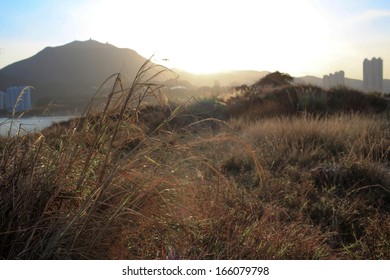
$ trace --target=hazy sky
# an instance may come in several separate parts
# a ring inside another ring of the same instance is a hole
[[[222,1],[212,0],[38,0],[0,0],[0,68],[16,61],[30,57],[47,46],[59,46],[75,40],[86,40],[90,38],[104,43],[108,42],[118,47],[131,48],[147,58],[154,54],[156,59],[169,59],[169,66],[195,72],[210,72],[222,70],[237,69],[266,70],[287,72],[295,76],[311,74],[318,76],[343,69],[348,77],[362,79],[362,62],[364,58],[381,57],[384,61],[384,78],[390,78],[390,0],[226,0]]]

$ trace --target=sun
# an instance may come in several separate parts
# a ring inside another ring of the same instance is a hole
[[[238,3],[234,1],[177,1],[137,1],[137,7],[129,6],[127,1],[121,2],[123,9],[117,9],[118,5],[111,5],[111,10],[107,10],[107,5],[94,6],[95,11],[89,11],[91,36],[118,44],[122,47],[132,48],[145,57],[149,58],[153,55],[167,59],[165,65],[195,73],[210,73],[240,69],[278,71],[288,72],[294,75],[317,67],[332,48],[332,40],[326,19],[309,0],[285,1],[278,0],[270,1],[256,1],[242,0]],[[130,8],[141,12],[133,13],[130,18],[127,12]],[[108,16],[104,21],[100,20],[102,13]],[[118,26],[128,28],[118,32]],[[102,0],[100,3],[109,3]]]

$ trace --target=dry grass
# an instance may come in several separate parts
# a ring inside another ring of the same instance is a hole
[[[271,200],[287,208],[290,216],[303,219],[303,224],[320,226],[323,233],[332,235],[327,243],[332,249],[334,257],[357,258],[371,258],[390,257],[385,253],[375,256],[371,253],[363,250],[359,244],[369,236],[367,226],[380,221],[372,218],[379,216],[383,217],[382,223],[387,224],[390,201],[390,132],[389,121],[384,117],[353,114],[343,114],[326,117],[304,115],[300,117],[284,117],[251,122],[242,119],[229,122],[256,150],[260,162],[268,175],[266,181],[272,194]],[[388,244],[388,238],[383,236],[374,242],[379,244]]]
[[[296,113],[288,116],[268,117],[277,113],[279,108],[266,118],[246,118],[238,114],[223,122],[224,113],[233,111],[216,100],[208,99],[177,105],[161,97],[162,87],[151,81],[162,72],[145,63],[133,84],[125,86],[120,75],[115,75],[104,84],[109,86],[108,94],[98,93],[82,118],[51,127],[39,134],[0,139],[1,160],[0,165],[0,258],[7,259],[337,259],[341,258],[368,259],[389,259],[390,193],[390,132],[389,119],[382,115],[356,113],[322,114]],[[143,105],[156,97],[158,105]]]
[[[365,94],[359,91],[347,88],[340,87],[327,90],[311,85],[295,85],[289,84],[270,88],[260,88],[253,86],[244,90],[244,92],[239,92],[226,100],[228,105],[227,115],[234,118],[243,118],[251,120],[255,120],[261,118],[298,115],[304,112],[323,116],[348,112],[352,112],[365,114],[370,113],[378,113],[385,112],[388,107],[389,101],[374,94]]]

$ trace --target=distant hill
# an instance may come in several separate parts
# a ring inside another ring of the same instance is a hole
[[[303,77],[295,78],[295,81],[299,83],[313,84],[314,85],[322,87],[323,83],[323,80],[324,79],[313,76],[305,76]],[[361,90],[362,88],[362,81],[360,80],[355,79],[345,78],[345,86]]]
[[[314,76],[303,76],[305,77],[300,77],[294,78],[294,82],[297,83],[301,83],[310,84],[318,86],[322,86],[322,79]]]
[[[146,59],[130,49],[126,49],[118,48],[109,44],[104,44],[91,40],[86,41],[77,41],[58,47],[47,47],[35,55],[27,59],[9,65],[0,70],[0,90],[15,84],[24,85],[30,85],[35,88],[33,96],[33,103],[38,106],[53,99],[62,104],[75,106],[79,103],[85,103],[106,78],[115,73],[120,72],[132,78]]]
[[[260,79],[269,73],[268,71],[239,70],[234,70],[230,71],[207,74],[195,74],[177,69],[173,69],[178,75],[180,80],[184,80],[188,81],[195,86],[199,87],[204,86],[208,86],[212,87],[216,81],[222,86],[236,86],[244,84],[252,84]]]
[[[180,79],[185,80],[190,82],[196,86],[214,86],[214,81],[218,81],[221,86],[233,86],[245,84],[250,85],[257,81],[271,72],[265,71],[261,71],[241,70],[217,73],[209,74],[194,74],[187,72],[176,70],[178,74]],[[297,77],[293,79],[297,83],[313,84],[322,87],[323,83],[323,79],[315,76],[309,76]],[[347,78],[345,78],[345,86],[356,89],[362,90],[362,80]],[[390,92],[390,80],[386,79],[383,81],[384,92]]]
[[[86,41],[75,41],[65,45],[56,47],[47,47],[32,57],[12,64],[0,69],[0,91],[9,86],[18,85],[29,85],[35,88],[32,95],[33,106],[43,106],[53,101],[57,104],[71,109],[76,108],[82,109],[99,86],[112,74],[120,72],[132,79],[146,59],[131,49],[119,48],[109,44],[105,44],[92,40]],[[206,86],[213,87],[216,83],[222,86],[235,86],[244,84],[251,85],[270,72],[264,71],[253,71],[247,70],[232,71],[210,74],[194,74],[177,69],[173,69],[179,76],[178,80],[167,78],[171,86],[180,85],[189,88]],[[314,76],[294,78],[296,82],[309,83],[322,86],[322,79]],[[346,86],[358,89],[362,88],[362,81],[346,78]],[[384,92],[390,92],[390,80],[384,80]]]

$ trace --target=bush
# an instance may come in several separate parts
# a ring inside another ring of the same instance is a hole
[[[345,112],[374,113],[383,113],[387,108],[388,102],[385,98],[372,94],[366,94],[359,91],[343,87],[333,88],[326,91],[316,86],[308,85],[292,85],[288,83],[274,84],[271,83],[272,87],[259,87],[257,83],[249,87],[240,87],[237,92],[239,94],[232,97],[227,100],[227,113],[230,118],[238,118],[243,117],[247,119],[254,119],[286,115],[291,116],[299,114],[302,112],[313,114],[323,115],[336,114]]]

